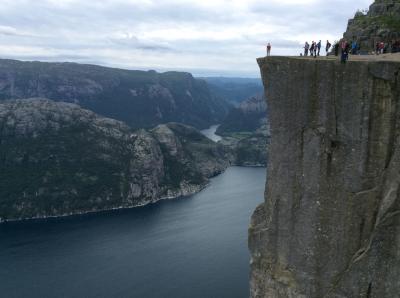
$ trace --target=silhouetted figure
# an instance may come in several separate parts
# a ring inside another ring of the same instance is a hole
[[[310,46],[308,42],[305,42],[304,51],[304,56],[308,56],[308,54]]]
[[[335,56],[338,56],[339,52],[339,44],[337,41],[334,46],[334,50]]]
[[[316,52],[316,43],[313,41],[312,41],[310,49],[310,56],[314,56]]]
[[[327,40],[326,47],[326,54],[327,56],[331,47],[331,42],[330,44],[329,40]]]
[[[316,47],[318,57],[319,56],[320,56],[321,43],[321,39],[317,44]]]
[[[267,46],[267,56],[270,56],[271,52],[271,48],[272,48],[270,43],[268,43]]]
[[[341,46],[341,63],[345,64],[346,63],[348,59],[349,49],[349,45],[346,40],[343,40],[341,43],[340,48]]]
[[[351,47],[351,51],[353,55],[356,55],[358,50],[358,46],[356,41],[353,41]]]

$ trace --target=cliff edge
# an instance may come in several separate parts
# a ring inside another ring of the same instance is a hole
[[[264,204],[259,206],[254,213],[249,231],[249,245],[251,252],[251,297],[380,297],[397,297],[400,292],[400,76],[400,61],[350,61],[344,65],[335,60],[280,57],[258,58],[268,103],[271,132],[271,143],[269,149],[268,174]]]

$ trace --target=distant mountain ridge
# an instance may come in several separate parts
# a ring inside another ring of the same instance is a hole
[[[190,73],[174,72],[158,73],[154,71],[136,71],[73,63],[61,63],[27,62],[0,59],[0,99],[17,99],[41,97],[57,101],[64,101],[78,104],[82,107],[93,111],[101,115],[123,121],[132,127],[139,128],[149,128],[162,123],[178,122],[201,128],[206,128],[213,124],[221,122],[231,106],[224,100],[214,94],[204,80],[195,79]]]
[[[217,77],[204,77],[200,79],[204,79],[209,85],[212,92],[226,100],[236,105],[250,97],[264,92],[262,84],[261,79],[255,78],[239,78]]]

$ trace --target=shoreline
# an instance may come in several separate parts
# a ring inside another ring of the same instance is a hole
[[[39,216],[25,218],[1,219],[0,217],[0,225],[8,223],[14,223],[23,222],[44,220],[51,219],[58,219],[76,216],[86,215],[91,214],[111,212],[121,210],[126,210],[143,207],[163,201],[172,200],[182,198],[186,198],[199,193],[210,185],[209,181],[203,185],[199,185],[197,189],[191,192],[183,193],[183,191],[180,195],[172,196],[165,196],[160,198],[153,201],[148,201],[148,202],[130,206],[122,206],[110,208],[101,209],[97,210],[92,210],[77,212],[64,213],[59,215]]]
[[[39,216],[25,218],[21,218],[5,219],[0,218],[0,225],[8,223],[14,223],[23,222],[44,220],[51,219],[58,219],[76,216],[79,216],[92,214],[110,212],[121,210],[126,210],[143,207],[163,201],[172,200],[182,198],[186,198],[199,193],[208,187],[211,183],[210,179],[217,177],[224,173],[228,168],[232,167],[255,168],[267,167],[263,165],[245,165],[247,166],[233,164],[228,167],[222,171],[218,174],[208,178],[208,182],[203,185],[198,185],[195,190],[185,193],[182,190],[179,195],[171,196],[165,196],[160,198],[153,201],[149,201],[145,203],[129,206],[122,206],[110,208],[101,209],[97,210],[92,210],[77,212],[64,213],[59,215]]]

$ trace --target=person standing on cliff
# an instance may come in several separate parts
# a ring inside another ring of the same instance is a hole
[[[341,63],[345,64],[347,62],[348,58],[349,45],[346,40],[343,40],[341,43]]]
[[[267,46],[267,56],[270,56],[271,51],[271,47],[272,48],[270,43],[268,43]]]
[[[380,44],[378,41],[375,46],[375,51],[376,55],[379,55],[380,49]]]
[[[336,56],[340,55],[339,54],[339,49],[340,45],[339,47],[339,42],[335,41],[334,50],[335,57]]]
[[[304,56],[306,56],[307,58],[309,50],[310,46],[308,42],[306,40],[304,48]]]
[[[353,41],[351,47],[352,48],[351,51],[353,55],[356,55],[357,53],[358,45],[356,41]]]
[[[310,49],[310,56],[313,56],[314,55],[315,47],[315,43],[316,42],[312,41]]]
[[[321,43],[321,39],[317,44],[316,49],[317,47],[317,55],[320,56]]]
[[[384,54],[385,45],[384,42],[380,42],[379,45],[379,52],[380,54]]]
[[[328,56],[329,51],[331,47],[331,42],[330,44],[329,40],[327,40],[326,47],[326,55]]]

